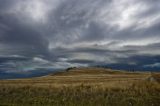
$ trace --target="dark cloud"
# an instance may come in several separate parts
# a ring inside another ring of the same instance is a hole
[[[13,56],[8,57],[10,56],[6,57],[8,56],[4,56],[2,57],[1,55],[0,59],[0,63],[4,63],[12,60],[17,61],[26,61],[30,58],[27,57],[23,57]]]
[[[158,66],[160,62],[159,60],[160,50],[160,23],[159,0],[149,1],[151,0],[130,0],[132,1],[124,0],[117,1],[115,0],[83,0],[79,1],[75,0],[36,0],[32,1],[26,0],[27,1],[19,0],[1,0],[0,3],[0,70],[10,70],[4,72],[20,72],[17,70],[39,70],[39,68],[45,70],[49,69],[53,67],[57,69],[73,66],[93,66],[98,65],[111,66],[114,68],[128,69],[133,68],[141,70],[154,69],[159,70]]]
[[[1,52],[4,54],[8,54],[8,51],[11,54],[17,54],[34,56],[32,55],[46,55],[48,51],[48,45],[49,43],[45,37],[38,31],[32,26],[26,25],[22,22],[19,22],[15,16],[13,15],[2,15],[4,16],[0,16],[0,23],[3,25],[5,25],[5,28],[1,28],[0,33],[0,45],[5,45],[4,48],[2,46],[3,51]]]

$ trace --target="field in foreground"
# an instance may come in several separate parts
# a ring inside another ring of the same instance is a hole
[[[113,70],[100,68],[75,68],[65,72],[60,72],[55,74],[37,78],[26,79],[8,80],[0,80],[0,106],[23,106],[21,105],[28,106],[160,106],[160,73],[145,73],[135,72],[135,73],[120,71]]]

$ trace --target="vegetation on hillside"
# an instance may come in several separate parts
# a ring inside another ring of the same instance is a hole
[[[0,80],[0,106],[23,106],[21,105],[28,106],[160,106],[160,84],[157,80],[153,81],[146,80],[151,77],[158,79],[160,74],[156,73],[157,74],[143,73],[131,73],[115,71],[116,72],[106,69],[95,69],[89,68],[87,69],[71,69],[67,72],[58,73],[55,75],[50,75],[38,78],[29,79],[9,80]]]

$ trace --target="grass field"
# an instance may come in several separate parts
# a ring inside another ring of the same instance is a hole
[[[5,80],[0,80],[0,106],[160,106],[160,74],[158,73],[136,72],[132,72],[118,71],[109,69],[97,68],[76,68],[62,72],[41,77],[27,79]]]

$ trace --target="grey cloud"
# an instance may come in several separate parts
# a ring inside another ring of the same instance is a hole
[[[4,32],[2,33],[1,31],[0,38],[0,45],[2,44],[7,46],[14,51],[22,53],[21,52],[21,51],[25,53],[28,52],[34,53],[41,54],[47,53],[48,46],[48,42],[46,38],[33,27],[31,26],[25,25],[17,20],[14,16],[10,15],[5,15],[7,16],[1,16],[0,23],[1,23],[7,27],[9,29],[0,29]],[[14,53],[11,50],[9,51],[12,53]],[[3,52],[6,50],[1,51]]]
[[[39,66],[42,70],[42,67],[66,67],[74,65],[85,65],[99,65],[104,64],[112,66],[117,67],[121,64],[125,67],[129,67],[128,64],[132,64],[140,69],[146,65],[157,63],[160,62],[155,58],[159,59],[160,51],[159,52],[160,44],[160,30],[159,32],[160,25],[159,18],[160,20],[159,11],[160,7],[159,4],[159,0],[149,1],[151,0],[134,0],[130,1],[126,0],[121,1],[111,0],[79,0],[81,1],[73,0],[45,0],[47,1],[39,0],[30,1],[16,0],[1,0],[0,3],[0,56],[6,55],[10,58],[0,58],[1,68],[12,63],[14,61],[18,61],[13,64],[19,64],[19,66],[22,61],[22,67],[29,66],[37,69]],[[43,64],[40,62],[32,60],[36,57],[46,61],[49,63]],[[13,55],[23,56],[27,58],[27,60],[22,60],[18,57],[14,57]],[[150,63],[146,63],[145,61],[150,61]]]
[[[105,4],[109,4],[109,2],[107,1],[102,0],[98,1],[91,0],[87,1],[83,1],[69,0],[71,1],[66,1],[62,2],[56,10],[51,14],[50,19],[52,23],[51,28],[51,30],[54,32],[50,34],[53,38],[52,40],[56,42],[56,41],[61,42],[61,41],[65,43],[71,43],[91,40],[92,39],[98,39],[96,38],[102,39],[105,34],[104,30],[106,29],[104,25],[100,25],[101,23],[94,21],[96,20],[96,16],[99,11],[104,5]]]

